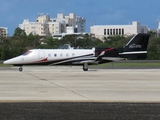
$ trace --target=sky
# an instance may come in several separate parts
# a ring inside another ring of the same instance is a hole
[[[15,28],[16,28],[22,23],[24,19],[29,19],[30,22],[35,22],[38,16],[38,13],[49,14],[51,18],[56,18],[58,13],[65,13],[63,14],[69,15],[69,13],[74,13],[78,16],[84,17],[86,20],[86,32],[90,32],[90,27],[94,25],[94,24],[99,25],[124,25],[131,24],[133,20],[134,21],[139,21],[141,25],[144,25],[149,27],[150,28],[157,29],[158,27],[158,21],[160,18],[160,0],[0,0],[0,27],[6,27],[8,28],[9,36],[12,36],[14,32]]]

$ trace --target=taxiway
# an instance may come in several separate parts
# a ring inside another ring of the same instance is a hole
[[[31,66],[29,67],[24,67],[24,72],[19,72],[17,67],[8,67],[0,68],[0,102],[19,102],[24,101],[39,102],[47,101],[51,102],[57,101],[82,102],[153,102],[160,102],[160,69],[91,69],[85,73],[80,66],[71,67],[67,66],[49,66],[45,67]]]

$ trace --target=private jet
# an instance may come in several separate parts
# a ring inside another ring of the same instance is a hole
[[[85,71],[88,71],[88,65],[97,64],[101,64],[109,62],[113,62],[126,59],[131,59],[129,58],[136,59],[146,59],[147,57],[147,48],[150,35],[149,34],[139,33],[134,36],[131,39],[125,46],[123,49],[116,49],[112,47],[108,48],[100,47],[95,47],[91,49],[77,49],[71,48],[68,44],[67,48],[65,45],[65,49],[33,49],[29,50],[23,54],[19,56],[12,58],[8,60],[4,61],[4,64],[11,64],[15,66],[19,66],[19,70],[20,72],[24,70],[23,69],[22,66],[25,65],[83,65],[83,68],[81,68]]]

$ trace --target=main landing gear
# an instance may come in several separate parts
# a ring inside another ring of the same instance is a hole
[[[20,66],[19,71],[22,72],[23,70],[22,66]]]
[[[83,65],[83,69],[84,71],[88,71],[88,63],[84,63]]]

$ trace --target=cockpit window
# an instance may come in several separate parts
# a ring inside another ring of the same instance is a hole
[[[28,54],[32,53],[32,51],[28,51],[23,54],[24,55],[30,55]]]

